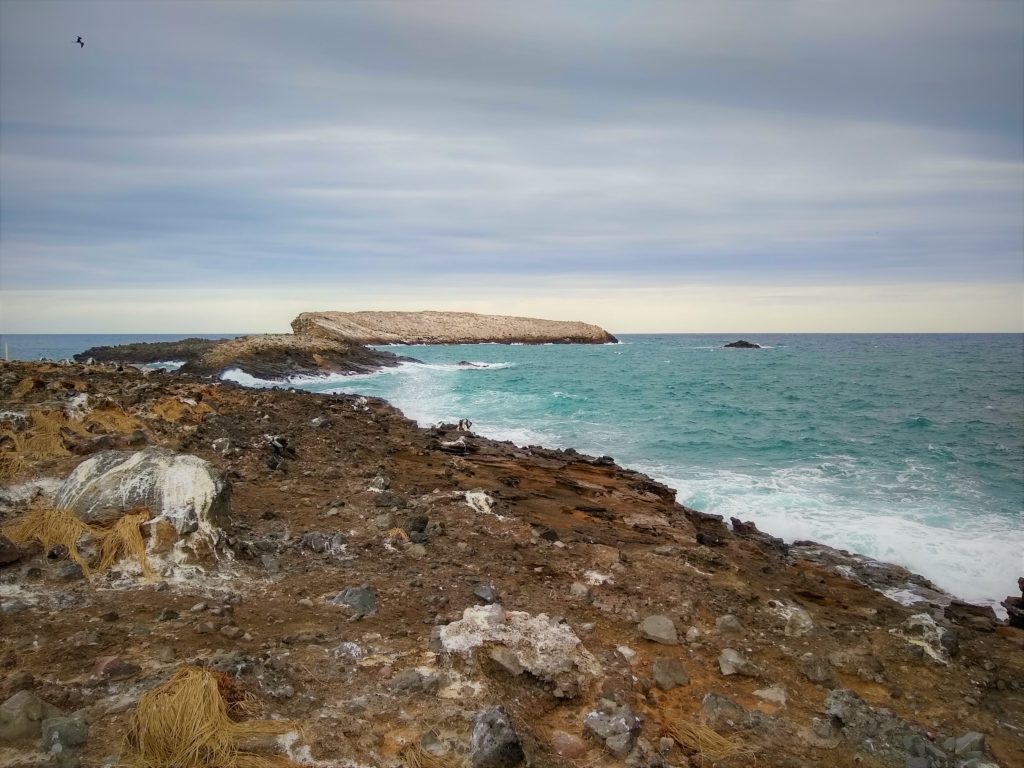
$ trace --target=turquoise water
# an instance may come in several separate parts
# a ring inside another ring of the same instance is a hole
[[[725,350],[722,344],[736,337],[684,335],[626,335],[618,345],[505,346],[501,345],[389,347],[423,361],[375,374],[290,382],[313,391],[344,391],[384,397],[422,424],[470,418],[477,433],[523,444],[568,447],[595,454],[607,454],[676,488],[681,502],[704,511],[756,521],[762,529],[790,540],[812,539],[904,565],[968,600],[995,602],[1013,592],[1024,563],[1024,335],[757,335],[764,350]],[[459,365],[462,360],[485,364],[482,368]]]

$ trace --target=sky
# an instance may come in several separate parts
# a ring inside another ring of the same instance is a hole
[[[388,0],[329,2],[208,2],[0,0],[0,329],[4,332],[282,332],[300,310],[449,309],[586,320],[618,332],[749,332],[1024,331],[1024,3],[1019,0],[900,0],[882,3],[794,0],[516,2]]]

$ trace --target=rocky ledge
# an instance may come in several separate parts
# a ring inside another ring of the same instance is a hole
[[[293,333],[374,345],[395,344],[444,344],[509,343],[537,344],[548,343],[579,343],[592,344],[615,343],[618,339],[597,325],[574,321],[563,321],[461,312],[424,311],[420,312],[367,312],[309,312],[300,314],[292,323]]]
[[[181,372],[200,375],[220,375],[229,370],[236,369],[257,378],[277,379],[295,376],[337,373],[365,373],[412,359],[372,349],[352,341],[315,336],[284,334],[246,336],[223,340],[192,338],[179,341],[139,343],[91,348],[75,356],[76,361],[115,362],[125,364],[148,364],[162,362],[182,362]]]
[[[0,765],[169,765],[165,755],[212,748],[210,739],[249,734],[243,749],[251,765],[489,768],[685,768],[689,767],[986,768],[1024,765],[1024,632],[997,619],[989,609],[957,603],[912,573],[807,542],[789,545],[740,520],[726,521],[677,504],[675,491],[605,458],[492,441],[450,424],[421,429],[383,401],[357,396],[257,389],[128,367],[0,363]],[[171,695],[189,680],[200,682],[234,724],[177,729]],[[56,507],[84,534],[74,553],[59,543],[59,531],[31,515]],[[143,744],[138,729],[156,718],[169,726]]]

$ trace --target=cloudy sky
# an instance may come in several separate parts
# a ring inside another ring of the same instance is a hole
[[[843,2],[827,0],[673,2],[518,2],[390,0],[327,2],[69,2],[0,0],[0,284],[5,332],[212,332],[284,330],[297,311],[327,309],[462,309],[589,320],[615,331],[975,331],[1024,329],[1024,4],[1018,0]]]

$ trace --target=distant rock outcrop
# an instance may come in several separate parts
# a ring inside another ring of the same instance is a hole
[[[217,375],[234,368],[257,378],[274,379],[300,375],[318,375],[332,373],[363,373],[398,364],[408,359],[386,352],[374,350],[350,341],[313,336],[283,334],[246,336],[222,340],[192,338],[179,341],[130,344],[112,347],[94,347],[74,356],[79,361],[116,362],[130,364],[166,362],[183,362],[181,372],[205,375]]]
[[[758,344],[744,340],[737,340],[737,341],[725,344],[724,347],[727,348],[752,349],[761,349],[762,347]]]
[[[592,344],[615,343],[618,339],[598,326],[576,321],[564,321],[459,312],[426,311],[418,312],[309,312],[300,314],[291,324],[295,335],[341,340],[363,344],[469,344],[490,342],[535,344],[550,343],[581,343]]]

